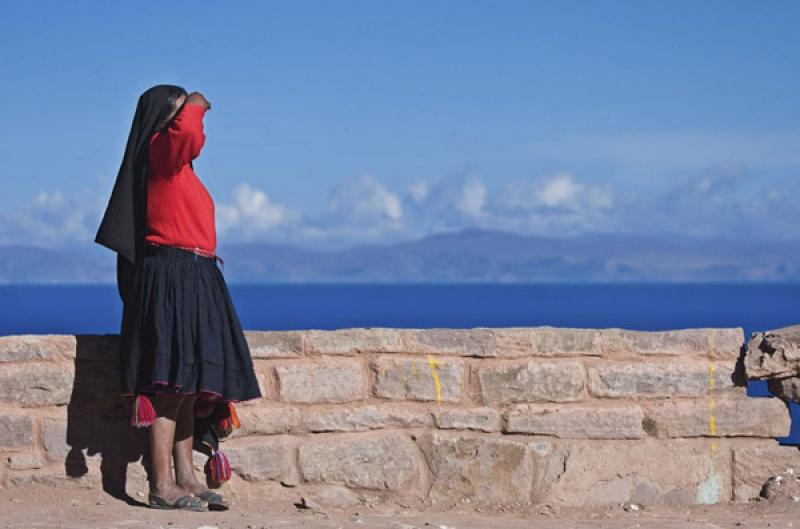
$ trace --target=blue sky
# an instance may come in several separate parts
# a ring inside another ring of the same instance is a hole
[[[800,162],[799,111],[800,2],[651,2],[377,1],[303,2],[16,2],[0,1],[0,146],[3,192],[0,196],[0,243],[91,244],[116,176],[138,96],[152,84],[169,83],[204,92],[214,106],[205,121],[207,142],[194,168],[216,201],[218,243],[258,240],[321,247],[393,242],[472,226],[538,235],[567,236],[597,233],[630,233],[674,237],[795,239]]]

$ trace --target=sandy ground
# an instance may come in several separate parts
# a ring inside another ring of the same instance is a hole
[[[800,503],[791,502],[785,503],[755,502],[744,504],[682,508],[644,508],[634,513],[621,507],[591,510],[542,507],[526,512],[493,512],[468,509],[446,512],[419,512],[395,506],[356,507],[346,510],[304,508],[287,501],[272,501],[268,498],[234,501],[231,510],[220,512],[198,512],[148,509],[140,495],[115,497],[96,487],[60,487],[31,484],[0,490],[0,529],[42,528],[119,529],[157,528],[170,529],[261,529],[288,528],[331,529],[349,528],[374,529],[506,529],[539,528],[545,529],[582,528],[590,529],[609,528],[687,529],[702,528],[769,528],[800,527]]]

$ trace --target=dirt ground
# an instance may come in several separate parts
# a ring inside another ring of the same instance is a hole
[[[766,501],[743,504],[682,508],[648,507],[633,511],[621,507],[598,509],[577,509],[538,507],[528,512],[477,511],[468,507],[450,512],[419,512],[396,506],[355,507],[345,510],[318,508],[305,508],[290,501],[276,501],[268,499],[246,499],[234,502],[230,510],[219,512],[195,512],[150,509],[146,506],[142,492],[115,497],[97,487],[66,487],[28,484],[0,490],[0,529],[44,528],[85,529],[128,529],[151,528],[176,529],[259,529],[294,528],[323,529],[471,529],[574,528],[589,529],[614,528],[683,529],[706,528],[769,528],[800,527],[800,504],[792,501],[772,503]]]

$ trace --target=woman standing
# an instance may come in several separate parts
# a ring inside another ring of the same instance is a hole
[[[117,281],[123,309],[120,337],[120,379],[122,396],[133,397],[132,425],[149,427],[151,463],[149,505],[162,508],[203,509],[202,499],[210,509],[228,509],[228,502],[219,494],[209,490],[197,480],[191,460],[195,415],[207,415],[214,407],[261,397],[249,349],[218,262],[213,200],[193,170],[192,163],[204,145],[203,116],[212,107],[202,94],[171,85],[157,85],[141,94],[120,170],[95,241],[117,252]],[[173,447],[175,455],[173,476]]]

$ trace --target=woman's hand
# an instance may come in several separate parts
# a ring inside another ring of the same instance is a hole
[[[211,105],[209,101],[205,97],[204,95],[197,91],[196,91],[189,94],[184,104],[200,104],[206,107],[206,111],[211,109]]]

